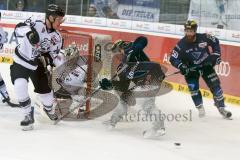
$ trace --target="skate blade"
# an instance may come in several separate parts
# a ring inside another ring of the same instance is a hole
[[[229,120],[233,120],[233,118],[231,117],[225,117],[223,116],[224,119]]]
[[[34,129],[33,124],[31,124],[27,126],[22,126],[22,131],[29,131]]]
[[[226,116],[222,115],[224,119],[229,120],[233,120],[232,115],[232,113],[227,113],[227,115]]]

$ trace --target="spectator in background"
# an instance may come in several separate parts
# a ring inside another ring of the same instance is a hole
[[[19,0],[16,2],[16,6],[15,10],[18,11],[24,11],[24,1],[20,0]]]
[[[97,12],[97,10],[94,4],[91,4],[89,7],[87,12],[87,16],[92,17],[98,17]]]
[[[7,1],[5,0],[0,0],[0,10],[6,10],[7,8],[7,4],[6,6]]]
[[[43,6],[44,2],[40,0],[29,0],[28,2],[28,6],[26,10],[30,12],[43,12],[44,11]]]
[[[112,9],[108,6],[106,6],[102,8],[103,13],[104,13],[106,18],[119,19],[118,15],[112,11]]]

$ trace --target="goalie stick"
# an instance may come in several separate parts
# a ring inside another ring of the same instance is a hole
[[[92,92],[90,96],[86,97],[79,105],[68,110],[68,112],[60,116],[59,117],[54,123],[54,125],[55,125],[61,121],[62,119],[66,117],[70,114],[75,110],[78,108],[83,107],[81,106],[85,105],[86,102],[90,99],[97,93],[101,90],[101,87],[100,86]],[[110,79],[112,80],[114,79],[128,67],[128,64],[125,64],[121,69],[117,71],[117,73]]]

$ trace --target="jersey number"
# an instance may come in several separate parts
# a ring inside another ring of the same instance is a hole
[[[174,50],[173,49],[172,56],[172,57],[177,58],[178,58],[178,52]]]

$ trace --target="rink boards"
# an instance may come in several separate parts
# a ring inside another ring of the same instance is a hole
[[[65,25],[63,28],[66,30],[71,30],[84,32],[95,33],[103,34],[111,36],[113,41],[118,39],[122,39],[130,41],[134,39],[140,35],[146,35],[149,41],[148,45],[145,50],[145,51],[152,60],[162,64],[168,68],[168,74],[177,70],[171,66],[169,62],[169,57],[172,49],[178,41],[182,36],[169,34],[152,33],[144,31],[135,31],[123,29],[116,29],[103,27],[99,27],[75,25]],[[240,78],[240,64],[239,60],[240,56],[240,48],[238,42],[233,42],[221,41],[222,59],[222,63],[218,66],[215,67],[216,71],[220,78],[222,87],[225,94],[226,102],[240,106],[240,86],[233,82],[238,82]],[[3,50],[0,53],[0,61],[4,63],[13,63],[11,58],[15,47],[17,43],[16,39],[13,35],[14,24],[5,23],[0,25],[2,25],[7,33],[7,40]],[[165,79],[169,82],[171,82],[173,89],[184,92],[188,92],[187,87],[182,75],[176,75]],[[212,96],[205,85],[202,80],[200,81],[203,95],[210,98]]]

